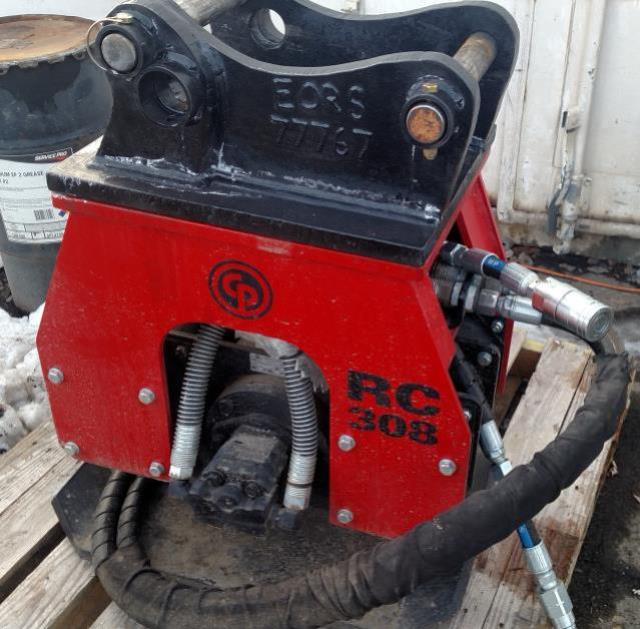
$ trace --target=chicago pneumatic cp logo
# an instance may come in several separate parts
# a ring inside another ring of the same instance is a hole
[[[273,299],[271,287],[262,273],[255,268],[245,263],[233,260],[227,260],[218,264],[212,269],[209,279],[209,288],[214,299],[224,310],[237,317],[244,319],[257,319],[267,314],[271,307]]]

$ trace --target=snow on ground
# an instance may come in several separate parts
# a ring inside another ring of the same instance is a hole
[[[35,344],[35,340],[44,307],[42,306],[28,317],[14,318],[0,308],[0,454],[5,452],[41,423],[51,417],[44,381]]]

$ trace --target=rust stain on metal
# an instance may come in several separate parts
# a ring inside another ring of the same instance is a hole
[[[79,51],[83,49],[87,32],[91,24],[90,20],[74,17],[51,15],[23,15],[0,18],[0,64],[18,64],[33,61],[52,59]]]
[[[444,135],[446,130],[446,122],[444,116],[435,106],[428,104],[417,104],[407,113],[407,129],[411,137],[417,142],[424,145],[436,144]]]
[[[476,80],[480,80],[489,68],[495,59],[497,52],[497,47],[494,39],[486,33],[479,32],[470,36],[463,44],[454,57]]]

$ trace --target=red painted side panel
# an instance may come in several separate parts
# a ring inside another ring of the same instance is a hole
[[[331,391],[331,514],[344,507],[355,513],[351,528],[383,536],[395,536],[455,505],[464,498],[469,470],[470,433],[448,373],[455,346],[425,270],[75,199],[56,197],[54,205],[71,213],[50,291],[38,341],[43,370],[59,366],[66,376],[62,385],[48,387],[59,440],[77,442],[83,460],[145,476],[152,461],[160,461],[168,470],[172,429],[162,352],[165,335],[176,326],[192,322],[209,323],[283,339],[300,347],[321,367]],[[269,309],[256,319],[241,318],[225,309],[211,294],[209,283],[213,267],[230,260],[252,265],[270,286],[272,302]],[[452,458],[459,468],[454,476],[442,477],[438,470],[438,460]],[[353,435],[357,445],[350,453],[341,452],[336,445],[341,434]],[[136,397],[141,387],[153,388],[158,398],[146,407]],[[371,391],[372,381],[382,388]]]

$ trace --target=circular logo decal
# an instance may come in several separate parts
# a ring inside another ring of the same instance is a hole
[[[271,287],[262,273],[253,267],[245,263],[233,260],[228,260],[218,264],[212,269],[209,279],[209,286],[212,296],[224,310],[237,317],[244,319],[257,319],[267,314],[271,307],[273,298]]]

